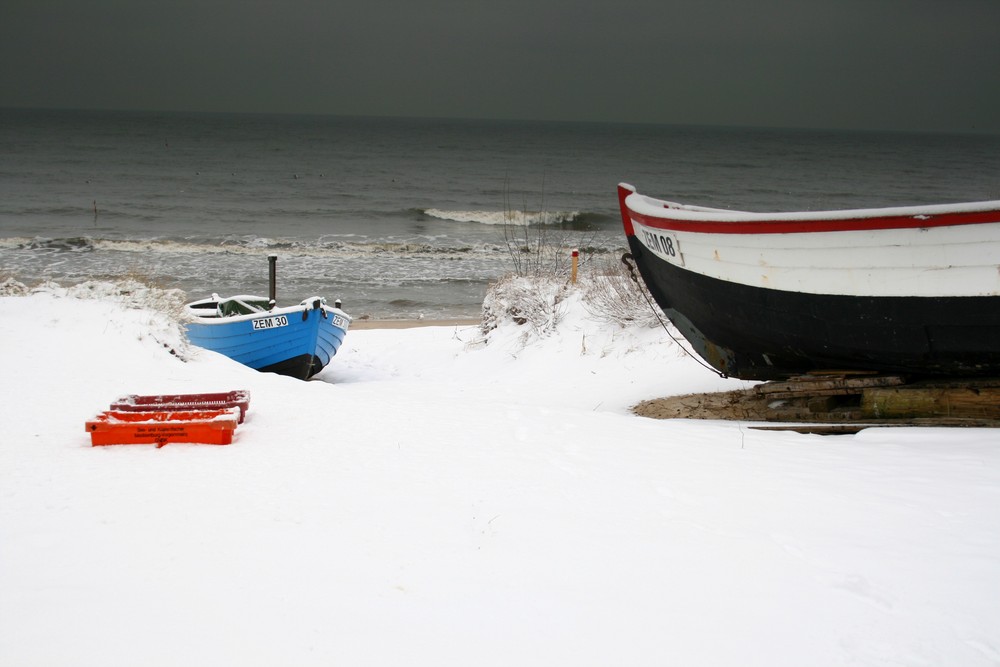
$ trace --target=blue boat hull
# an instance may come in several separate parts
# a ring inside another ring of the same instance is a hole
[[[222,354],[259,371],[276,373],[306,380],[315,375],[329,364],[343,342],[351,319],[337,308],[329,308],[317,298],[307,300],[296,306],[243,315],[227,316],[218,314],[214,308],[215,301],[208,299],[188,305],[188,312],[196,315],[187,325],[188,340],[193,344]]]

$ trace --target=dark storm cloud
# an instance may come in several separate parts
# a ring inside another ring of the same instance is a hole
[[[684,1],[620,0],[616,2],[429,0],[351,2],[284,0],[279,2],[98,0],[7,0],[0,11],[0,106],[36,106],[600,120],[677,123],[1000,131],[1000,42],[994,35],[1000,20],[1000,2],[993,0]]]

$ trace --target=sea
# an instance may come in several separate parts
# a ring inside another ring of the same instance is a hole
[[[351,316],[387,319],[478,317],[489,285],[505,275],[527,271],[541,248],[557,257],[552,270],[565,272],[572,249],[579,249],[581,267],[615,264],[625,247],[616,194],[618,182],[632,183],[643,194],[692,204],[751,211],[823,210],[1000,199],[1000,135],[987,135],[653,125],[248,114],[0,109],[0,276],[32,285],[49,280],[68,286],[89,280],[136,278],[160,287],[182,289],[192,300],[213,294],[268,294],[268,256],[277,255],[277,297],[282,305],[316,295],[341,302]]]

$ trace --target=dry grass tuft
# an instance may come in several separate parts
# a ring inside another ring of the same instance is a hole
[[[584,303],[593,318],[626,327],[634,325],[654,327],[660,325],[661,320],[665,321],[665,317],[653,300],[641,278],[637,281],[633,280],[624,264],[620,261],[607,257],[594,269],[584,287],[586,291]]]

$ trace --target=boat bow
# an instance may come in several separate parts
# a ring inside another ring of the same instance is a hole
[[[638,269],[653,297],[699,354],[722,373],[748,379],[775,379],[828,369],[904,373],[912,375],[971,375],[1000,374],[1000,202],[990,202],[818,212],[752,213],[685,205],[639,195],[631,185],[620,184],[618,194],[624,229]]]

